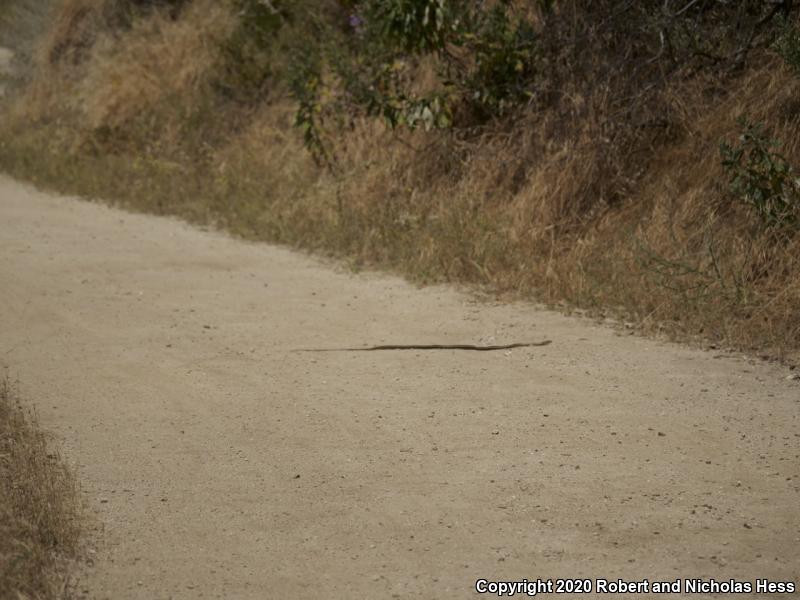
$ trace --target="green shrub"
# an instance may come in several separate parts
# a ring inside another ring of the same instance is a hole
[[[450,65],[450,72],[454,71],[458,87],[466,99],[479,110],[481,117],[488,118],[504,115],[508,110],[531,97],[529,87],[534,75],[537,55],[537,36],[532,26],[522,19],[514,19],[504,5],[498,5],[487,11],[480,11],[470,15],[466,26],[455,42],[466,48],[474,59],[475,67],[465,72],[459,65]]]
[[[384,120],[392,128],[467,129],[510,114],[532,99],[537,89],[543,102],[559,99],[564,78],[590,76],[578,72],[590,64],[594,78],[614,80],[628,68],[637,74],[634,85],[625,92],[624,110],[633,113],[676,73],[708,68],[734,70],[744,64],[750,50],[776,41],[776,47],[790,64],[800,66],[800,33],[785,24],[794,14],[791,3],[754,0],[743,3],[688,3],[670,0],[656,5],[615,0],[573,4],[542,0],[531,3],[476,0],[327,0],[323,2],[276,0],[233,0],[240,9],[242,26],[228,43],[229,90],[251,89],[260,94],[270,79],[285,82],[299,107],[296,121],[313,153],[319,155],[324,145],[321,127],[322,116],[346,123],[364,115]],[[421,90],[413,79],[421,62],[435,67],[436,79]]]
[[[444,49],[455,26],[457,12],[461,3],[442,0],[369,0],[361,5],[365,23],[371,24],[388,43],[396,45],[409,53],[439,52]]]
[[[313,21],[316,35],[294,36],[302,45],[294,49],[286,71],[291,92],[298,104],[297,123],[303,130],[307,146],[317,157],[324,147],[320,125],[322,113],[344,121],[360,114],[383,119],[390,127],[437,129],[470,126],[503,115],[530,97],[528,89],[535,74],[537,39],[532,25],[514,15],[508,3],[500,3],[490,8],[475,0],[365,0],[351,5],[348,18],[339,21],[320,18],[311,8],[296,12],[297,22],[290,27],[301,28],[303,22]],[[433,89],[414,93],[410,75],[418,62],[427,56],[437,65],[437,82]]]
[[[800,179],[785,158],[776,151],[780,143],[765,136],[762,124],[752,124],[742,118],[739,122],[743,130],[739,138],[739,144],[734,147],[723,141],[720,147],[723,167],[728,175],[731,193],[754,210],[764,225],[769,228],[785,229],[796,227],[800,213]]]

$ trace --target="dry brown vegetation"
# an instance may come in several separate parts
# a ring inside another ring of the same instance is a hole
[[[48,441],[33,414],[21,405],[14,388],[6,378],[0,381],[0,597],[11,599],[39,598],[43,599],[68,597],[69,589],[69,564],[77,551],[81,532],[80,505],[74,475]]]
[[[720,160],[719,143],[739,135],[738,116],[765,123],[769,136],[783,141],[782,154],[800,166],[800,79],[769,49],[753,49],[743,70],[676,72],[661,84],[640,92],[617,64],[586,64],[573,79],[552,82],[558,99],[519,110],[510,117],[461,132],[396,132],[364,116],[330,132],[329,144],[338,164],[332,171],[314,164],[292,124],[294,105],[277,82],[254,100],[231,97],[219,91],[229,76],[219,44],[237,28],[237,14],[229,4],[207,0],[189,1],[179,15],[155,8],[120,28],[117,0],[64,0],[41,45],[32,83],[6,110],[0,148],[0,165],[12,173],[59,189],[114,201],[134,209],[180,215],[195,222],[217,224],[247,238],[270,240],[351,259],[353,264],[390,268],[421,282],[454,281],[482,285],[502,295],[590,309],[594,314],[624,318],[652,332],[736,347],[794,362],[800,361],[800,236],[783,237],[764,230],[746,207],[730,196]]]

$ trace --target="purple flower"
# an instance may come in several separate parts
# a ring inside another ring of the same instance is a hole
[[[349,24],[352,29],[359,33],[363,30],[364,20],[360,16],[354,13],[350,15],[349,20]]]

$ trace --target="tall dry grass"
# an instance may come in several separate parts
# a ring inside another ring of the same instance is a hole
[[[0,597],[11,599],[33,598],[52,599],[69,597],[69,563],[76,556],[81,532],[81,511],[75,478],[41,430],[35,416],[22,406],[12,385],[5,379],[0,381]]]
[[[249,238],[275,241],[347,258],[351,263],[393,269],[419,281],[459,281],[485,286],[498,294],[590,309],[594,314],[631,320],[649,331],[754,351],[800,363],[800,240],[776,240],[727,190],[719,153],[719,140],[737,138],[739,115],[764,122],[770,135],[784,141],[783,155],[800,167],[798,78],[767,50],[754,51],[744,72],[688,76],[682,72],[621,113],[619,95],[633,93],[634,84],[608,65],[586,65],[586,73],[608,73],[603,81],[559,81],[559,102],[520,111],[513,119],[463,133],[392,132],[373,120],[361,119],[340,130],[331,124],[331,151],[339,160],[335,172],[320,170],[308,156],[292,123],[293,106],[277,88],[256,103],[227,98],[216,89],[225,65],[218,42],[234,29],[237,17],[229,4],[195,0],[177,17],[155,9],[122,29],[108,26],[111,0],[65,0],[62,16],[42,45],[40,78],[10,110],[0,148],[0,163],[17,175],[81,194],[110,199],[132,208],[179,215],[196,222],[214,223]],[[95,11],[75,24],[78,6],[95,1]]]

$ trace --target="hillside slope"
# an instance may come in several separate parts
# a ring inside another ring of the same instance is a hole
[[[487,3],[454,0],[432,21],[414,21],[433,0],[383,0],[270,3],[247,1],[58,0],[20,91],[3,109],[0,166],[17,177],[132,208],[220,226],[249,239],[270,240],[348,259],[354,268],[379,265],[421,282],[468,282],[508,298],[527,298],[622,319],[652,333],[741,349],[793,363],[800,361],[800,177],[798,9],[788,2],[663,2],[660,8],[611,0],[596,2]]]

